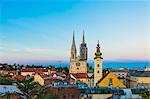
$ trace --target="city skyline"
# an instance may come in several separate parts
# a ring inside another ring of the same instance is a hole
[[[70,58],[70,51],[72,42],[73,30],[74,32],[78,55],[79,53],[79,45],[81,45],[83,30],[85,34],[85,42],[87,43],[88,51],[88,59],[89,61],[93,60],[96,49],[96,45],[98,40],[100,40],[101,51],[103,55],[104,61],[145,61],[150,62],[150,56],[149,48],[150,50],[149,42],[148,19],[148,1],[137,0],[125,1],[112,0],[104,1],[105,0],[97,1],[59,1],[44,1],[40,0],[37,2],[33,0],[31,1],[21,1],[15,0],[9,1],[2,1],[1,8],[1,21],[0,25],[1,29],[0,34],[0,62],[13,63],[21,63],[25,64],[32,63],[45,63],[57,61],[61,61],[68,62]]]

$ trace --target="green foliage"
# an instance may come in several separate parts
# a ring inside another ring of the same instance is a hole
[[[67,75],[69,72],[69,68],[67,67],[63,67],[63,70],[66,72],[63,72]]]
[[[90,73],[94,73],[94,69],[93,69],[91,65],[90,67],[88,63],[87,66],[87,72]]]
[[[32,82],[32,80],[30,79],[25,79],[21,81],[17,80],[19,81],[16,82],[18,86],[18,88],[22,90],[24,93],[29,94],[31,94],[29,93],[33,90],[32,89],[36,88],[37,84],[36,82]]]
[[[150,99],[150,90],[145,90],[141,95],[143,99]]]
[[[62,72],[62,67],[58,67],[60,68],[56,68],[56,72]]]
[[[3,85],[10,85],[14,83],[14,81],[8,78],[11,78],[11,76],[7,74],[5,75],[0,75],[0,84]]]

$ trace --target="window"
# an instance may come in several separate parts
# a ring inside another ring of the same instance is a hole
[[[96,72],[99,73],[99,71]]]
[[[76,63],[76,66],[80,66],[80,63]]]
[[[66,98],[66,95],[63,95],[63,98]]]
[[[72,95],[72,99],[73,98],[76,96]]]
[[[99,63],[97,66],[99,67]]]

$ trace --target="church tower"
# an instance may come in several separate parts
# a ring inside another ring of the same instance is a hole
[[[102,56],[101,58],[102,54],[100,50],[100,49],[99,40],[96,48],[96,51],[94,61],[94,86],[96,86],[96,84],[102,77],[102,58],[103,60]]]
[[[86,61],[87,59],[87,47],[85,41],[84,35],[84,31],[83,30],[83,35],[82,42],[80,46],[80,60]]]
[[[73,34],[73,38],[71,50],[71,61],[75,61],[77,57],[77,53],[75,41],[74,32]]]
[[[73,33],[73,39],[72,43],[71,52],[70,64],[69,73],[87,73],[87,49],[84,37],[84,33],[83,32],[83,37],[82,42],[80,46],[80,53],[78,57],[77,56],[77,52],[75,42],[75,38]]]

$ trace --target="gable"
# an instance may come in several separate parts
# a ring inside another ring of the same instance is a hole
[[[112,82],[112,87],[114,88],[115,87],[126,88],[126,87],[115,75],[111,72],[109,73],[99,81],[98,81],[97,85],[100,87],[108,87],[108,86],[110,82],[110,78]]]

